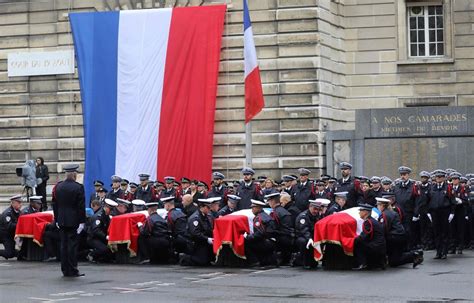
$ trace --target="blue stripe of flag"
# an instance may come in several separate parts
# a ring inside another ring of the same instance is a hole
[[[119,12],[104,12],[100,13],[70,13],[70,20],[78,66],[83,110],[85,153],[85,169],[84,184],[86,191],[86,199],[88,200],[93,188],[92,183],[94,179],[99,179],[107,183],[115,172],[117,108],[117,62],[118,44]]]
[[[251,22],[248,7],[247,0],[243,0],[244,9],[243,12],[244,33],[246,29],[247,31],[247,28],[251,27]]]

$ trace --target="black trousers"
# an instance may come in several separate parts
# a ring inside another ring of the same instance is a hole
[[[36,195],[41,196],[42,196],[42,200],[41,198],[42,203],[41,207],[41,211],[44,211],[48,209],[47,201],[46,196],[47,196],[46,191],[46,182],[43,186],[43,184],[37,187],[36,188]]]
[[[79,272],[77,268],[77,252],[78,242],[77,228],[71,227],[60,227],[61,251],[61,269],[64,276],[73,276],[78,274]]]
[[[48,258],[49,257],[55,257],[60,260],[60,241],[61,243],[59,230],[51,225],[48,225],[45,230],[43,236],[44,247],[47,253]]]
[[[458,249],[462,250],[464,246],[465,231],[465,227],[468,221],[465,219],[466,215],[466,209],[464,205],[456,205],[453,221],[450,224],[450,236],[452,243],[451,249]]]
[[[405,212],[402,224],[406,232],[407,236],[407,249],[413,249],[416,245],[420,244],[419,241],[420,237],[419,234],[420,230],[418,224],[418,222],[413,222],[413,218],[414,214],[411,210],[410,212]]]
[[[386,240],[387,245],[387,250],[388,262],[391,267],[396,267],[404,264],[413,263],[414,259],[414,253],[406,250],[406,236],[392,236]]]
[[[309,239],[304,238],[299,236],[296,240],[296,245],[301,256],[302,260],[303,266],[317,267],[318,263],[314,258],[314,249],[311,245],[308,250],[306,247]]]
[[[420,214],[420,222],[419,220],[420,225],[421,241],[422,245],[426,248],[435,246],[434,245],[433,234],[433,230],[431,222],[428,217],[427,218],[426,212],[424,212]]]
[[[441,208],[435,209],[430,211],[432,218],[433,222],[432,223],[433,225],[434,239],[437,255],[446,255],[448,250],[449,230],[449,224],[448,219],[450,212],[450,208]]]
[[[88,245],[92,248],[91,256],[93,257],[94,261],[106,262],[110,262],[113,261],[114,257],[113,253],[111,251],[107,245],[107,242],[105,242],[100,239],[94,238],[92,238],[87,241]]]
[[[277,261],[275,252],[276,248],[276,244],[274,241],[267,239],[245,239],[244,246],[245,244],[245,253],[250,263],[253,263],[253,261],[258,261],[261,266],[272,265],[276,265]]]
[[[380,249],[369,246],[366,242],[358,240],[360,239],[356,237],[356,241],[354,243],[354,255],[359,265],[366,265],[372,267],[382,267],[385,261],[385,256],[386,252],[385,249]]]
[[[185,256],[181,264],[183,265],[200,266],[206,266],[210,265],[210,262],[214,260],[214,257],[212,245],[210,245],[206,242],[195,242],[191,249],[189,249],[189,253],[185,255]]]
[[[138,239],[138,252],[140,260],[144,260],[149,259],[151,263],[160,264],[167,263],[169,258],[169,253],[170,243],[169,238],[164,237],[160,237],[144,236],[140,235]]]
[[[15,250],[15,246],[14,235],[2,232],[1,234],[0,232],[0,243],[3,243],[4,247],[4,249],[0,251],[0,256],[5,257],[3,258],[9,259],[15,257],[17,254]]]

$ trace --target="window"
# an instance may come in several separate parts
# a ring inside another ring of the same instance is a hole
[[[430,6],[408,6],[408,20],[409,56],[411,57],[429,57],[444,56],[444,30],[443,5],[432,5]]]
[[[397,66],[419,64],[450,64],[454,63],[453,26],[453,0],[396,0],[397,14]]]

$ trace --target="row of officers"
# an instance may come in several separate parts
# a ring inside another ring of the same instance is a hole
[[[292,199],[285,206],[294,216],[307,209],[309,200],[319,198],[329,199],[337,206],[335,192],[348,192],[344,208],[349,208],[366,203],[375,206],[377,197],[381,197],[383,192],[394,192],[397,203],[399,215],[408,236],[407,245],[410,249],[438,249],[440,255],[446,255],[446,251],[461,254],[463,249],[474,245],[474,198],[471,194],[471,187],[474,187],[474,174],[461,175],[453,169],[437,170],[431,172],[423,171],[419,172],[419,181],[412,180],[412,169],[402,165],[398,170],[400,177],[393,181],[387,177],[352,177],[352,164],[342,161],[340,168],[342,177],[338,179],[325,175],[315,180],[309,180],[310,170],[303,168],[298,169],[298,175],[283,175],[282,182],[277,184],[271,179],[261,176],[255,181],[253,177],[256,172],[250,168],[242,168],[242,181],[226,186],[224,174],[218,172],[214,172],[212,185],[208,188],[204,182],[182,178],[180,183],[172,177],[166,177],[164,182],[150,182],[148,174],[139,175],[141,184],[131,183],[117,176],[112,176],[112,189],[107,192],[102,181],[95,181],[95,193],[91,194],[90,201],[97,199],[103,202],[106,197],[115,201],[119,198],[131,201],[135,199],[160,203],[161,198],[175,196],[176,206],[189,215],[195,210],[198,198],[221,197],[219,208],[227,207],[228,195],[232,194],[241,197],[234,210],[250,209],[251,199],[262,200],[264,195],[276,192],[287,192]],[[436,234],[442,234],[445,245],[438,245],[435,236],[435,226],[437,229]],[[187,195],[191,195],[192,199],[182,199]]]
[[[219,173],[214,173],[214,184],[208,192],[202,192],[196,203],[192,192],[182,195],[176,194],[184,189],[174,187],[173,178],[166,178],[166,187],[160,194],[158,201],[137,199],[132,203],[123,195],[114,199],[93,199],[91,206],[94,212],[81,232],[82,253],[92,262],[105,262],[113,260],[113,255],[107,244],[107,231],[111,216],[147,207],[150,215],[144,226],[139,226],[141,233],[139,240],[141,262],[175,262],[179,259],[181,264],[205,265],[213,260],[212,247],[213,218],[245,208],[251,208],[255,216],[253,234],[245,235],[245,245],[250,262],[262,265],[272,265],[290,263],[312,267],[316,266],[312,257],[312,239],[314,223],[321,218],[344,209],[359,205],[380,206],[387,204],[388,217],[380,216],[378,223],[387,225],[384,230],[384,246],[376,247],[380,255],[388,255],[389,264],[394,266],[408,262],[419,264],[422,256],[418,246],[414,246],[417,227],[422,230],[422,238],[427,237],[425,249],[435,248],[437,259],[446,259],[450,243],[455,252],[462,252],[466,239],[449,236],[463,234],[459,228],[472,221],[469,211],[469,187],[462,184],[458,173],[450,172],[448,183],[446,171],[438,170],[430,174],[421,174],[421,182],[416,182],[408,178],[412,170],[407,167],[400,167],[400,180],[389,188],[377,189],[377,178],[353,178],[350,173],[352,166],[348,163],[341,163],[342,178],[332,188],[321,179],[311,183],[308,178],[310,171],[306,169],[299,169],[300,176],[297,184],[292,184],[294,176],[284,176],[292,179],[279,191],[273,187],[262,186],[252,180],[254,171],[248,168],[243,169],[244,180],[232,191],[221,183],[225,177]],[[14,248],[13,236],[17,219],[20,214],[21,197],[12,197],[12,205],[0,217],[0,238],[6,248],[0,254],[9,259],[17,254]],[[47,227],[44,237],[49,256],[58,258],[57,229],[54,223]],[[41,197],[30,197],[30,204],[24,212],[34,212],[41,209]],[[367,228],[369,240],[378,239],[375,235],[378,224],[372,224]],[[155,211],[163,206],[167,211],[167,216],[163,220]],[[365,269],[369,262],[358,256],[359,264]],[[263,210],[267,204],[274,209],[268,216]],[[387,233],[397,234],[396,240],[391,240]],[[358,239],[356,247],[367,250]],[[369,194],[377,191],[374,202]],[[304,192],[308,195],[305,201],[300,200]],[[424,219],[426,224],[425,229],[420,228]],[[248,207],[242,201],[250,199]],[[372,222],[370,215],[363,220]],[[20,249],[18,257],[24,258]],[[392,219],[394,213],[398,219]],[[158,251],[164,255],[155,255]],[[145,180],[147,175],[140,175]],[[119,180],[115,175],[113,181]]]

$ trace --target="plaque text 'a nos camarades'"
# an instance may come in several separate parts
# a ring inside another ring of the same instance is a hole
[[[360,121],[366,121],[370,123],[370,127],[362,127],[361,129],[370,130],[370,134],[365,134],[365,137],[395,137],[456,136],[465,136],[473,133],[474,117],[474,111],[472,107],[421,107],[421,108],[383,109],[376,109],[364,112],[365,119]]]

